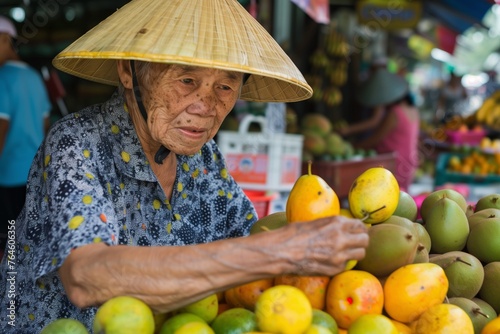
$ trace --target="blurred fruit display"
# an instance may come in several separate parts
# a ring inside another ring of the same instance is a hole
[[[480,108],[476,111],[475,116],[476,121],[480,124],[483,124],[492,129],[500,130],[500,90],[498,90],[484,101]]]
[[[344,36],[332,27],[328,27],[322,35],[319,47],[313,53],[310,58],[311,72],[306,78],[313,89],[313,100],[318,103],[323,103],[328,107],[334,107],[340,105],[343,98],[340,88],[346,84],[348,75],[348,60],[349,46]]]

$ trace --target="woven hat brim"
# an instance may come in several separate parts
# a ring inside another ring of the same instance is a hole
[[[241,99],[253,101],[272,102],[294,102],[307,99],[312,96],[312,90],[297,67],[267,31],[235,0],[133,0],[117,11],[74,42],[54,58],[53,64],[56,68],[76,76],[106,84],[118,85],[118,78],[116,67],[116,59],[130,59],[214,68],[251,74],[242,89]]]
[[[409,89],[408,84],[404,79],[398,75],[389,72],[385,69],[379,69],[360,86],[357,92],[356,97],[359,103],[367,107],[374,107],[380,105],[386,105],[397,101],[403,98],[407,94]]]

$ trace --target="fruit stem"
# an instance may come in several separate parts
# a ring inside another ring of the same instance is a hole
[[[486,314],[482,312],[483,311],[479,308],[474,308],[473,311],[474,314],[478,314],[484,316],[484,317],[489,319],[490,318],[489,315]]]
[[[470,266],[472,266],[472,264],[464,260],[460,257],[458,257],[457,256],[456,261],[461,262]]]
[[[309,176],[312,175],[312,160],[308,160],[308,174]]]
[[[385,205],[377,209],[367,213],[366,214],[362,219],[361,217],[361,221],[364,221],[369,218],[371,214],[375,213],[387,207]]]
[[[442,265],[442,268],[445,269],[449,267],[451,265],[457,262],[461,262],[470,266],[472,266],[472,264],[467,262],[460,257],[458,256],[453,259],[452,259],[447,263]]]

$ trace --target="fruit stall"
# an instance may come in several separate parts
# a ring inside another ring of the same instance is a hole
[[[329,216],[355,217],[363,221],[370,241],[364,259],[347,261],[343,270],[332,276],[310,276],[285,274],[249,282],[214,293],[171,312],[155,314],[142,300],[126,296],[113,297],[98,308],[93,325],[94,333],[113,333],[112,328],[125,326],[131,333],[158,334],[175,333],[182,334],[205,333],[212,334],[247,333],[336,334],[340,333],[357,334],[375,333],[386,334],[410,333],[419,334],[461,333],[466,334],[492,334],[500,332],[500,244],[500,194],[490,194],[470,205],[461,193],[451,189],[441,189],[428,194],[419,207],[410,194],[401,190],[392,172],[384,167],[371,167],[358,174],[349,189],[347,206],[342,205],[334,189],[321,177],[312,173],[313,162],[309,162],[307,172],[299,176],[292,188],[286,204],[286,211],[273,213],[258,220],[251,230],[252,235],[279,229],[289,224],[305,224],[314,219]],[[47,325],[42,334],[64,333],[60,328],[72,328],[72,334],[87,334],[86,329],[77,320],[60,318]]]

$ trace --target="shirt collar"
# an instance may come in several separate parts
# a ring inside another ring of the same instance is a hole
[[[108,101],[104,103],[102,107],[105,123],[105,133],[109,138],[112,147],[111,150],[115,164],[120,172],[130,177],[145,181],[156,182],[157,178],[153,172],[141,145],[131,118],[124,101],[123,95],[116,91]]]

